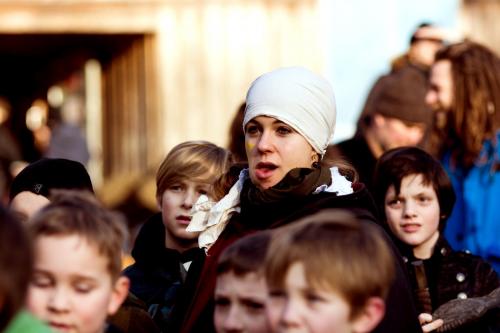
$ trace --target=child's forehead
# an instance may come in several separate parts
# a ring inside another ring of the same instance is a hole
[[[412,174],[405,176],[401,179],[401,187],[408,187],[413,186],[429,188],[433,189],[433,184],[431,180],[427,179],[425,175],[421,173],[417,174]]]
[[[102,255],[97,243],[91,240],[86,236],[74,233],[62,233],[58,234],[40,234],[35,237],[35,246],[49,248],[47,247],[58,249],[71,249],[75,251],[80,251],[92,253],[93,255],[100,256]],[[61,252],[60,255],[71,255],[72,253]]]
[[[35,261],[37,268],[60,273],[66,275],[70,275],[76,272],[86,272],[90,276],[94,275],[99,276],[108,274],[108,258],[99,250],[98,246],[81,235],[69,234],[59,234],[57,235],[39,235],[35,240]]]

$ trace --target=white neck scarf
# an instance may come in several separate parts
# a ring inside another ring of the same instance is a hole
[[[238,181],[233,185],[227,195],[217,202],[210,201],[206,195],[200,196],[191,211],[192,219],[186,230],[189,232],[201,232],[198,239],[199,247],[208,251],[209,247],[215,242],[226,226],[233,212],[240,212],[240,196],[244,183],[249,176],[248,169],[244,169],[240,173]],[[313,193],[314,194],[325,192],[337,193],[339,196],[353,193],[352,187],[352,183],[340,174],[337,167],[330,168],[332,182],[329,186],[325,184],[318,187]]]

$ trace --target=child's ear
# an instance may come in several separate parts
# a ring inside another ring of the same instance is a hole
[[[385,303],[383,299],[379,297],[370,297],[366,303],[362,311],[352,322],[353,332],[358,333],[367,333],[372,331],[378,324],[382,319],[385,313]]]
[[[156,198],[157,208],[160,210],[158,211],[162,211],[162,196],[156,196]]]
[[[119,308],[126,298],[128,294],[130,284],[130,280],[124,276],[120,276],[115,283],[113,287],[112,294],[108,306],[108,315],[112,315],[116,313]]]

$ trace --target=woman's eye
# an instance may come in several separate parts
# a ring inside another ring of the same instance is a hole
[[[250,125],[246,127],[245,132],[245,133],[250,135],[258,133],[258,127],[255,125]]]
[[[280,126],[279,128],[278,126],[277,132],[281,135],[286,135],[292,133],[292,129],[289,128],[285,126]]]

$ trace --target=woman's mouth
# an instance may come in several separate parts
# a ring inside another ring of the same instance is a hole
[[[265,179],[271,177],[274,171],[279,167],[275,165],[275,164],[267,162],[261,162],[256,165],[255,170],[255,176],[259,179]]]

